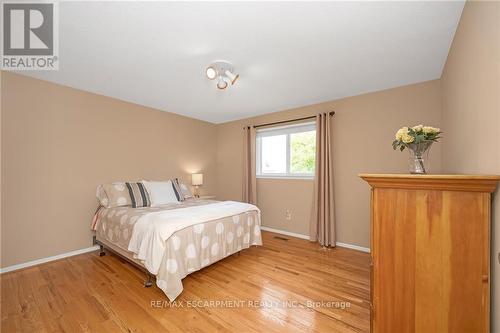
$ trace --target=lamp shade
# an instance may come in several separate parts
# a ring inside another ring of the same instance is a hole
[[[200,174],[192,174],[192,185],[196,186],[203,185],[203,174],[199,173]]]

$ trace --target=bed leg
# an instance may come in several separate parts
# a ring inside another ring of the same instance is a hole
[[[99,245],[100,247],[100,251],[99,256],[103,256],[107,253],[104,252],[104,247],[103,245]]]
[[[147,276],[147,278],[145,282],[144,283],[144,287],[148,288],[152,286],[152,282],[153,276],[148,271]]]

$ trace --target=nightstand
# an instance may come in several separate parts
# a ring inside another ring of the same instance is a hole
[[[209,200],[207,199],[214,200],[215,200],[216,196],[212,195],[206,195],[202,196],[199,196],[198,199],[204,199]]]

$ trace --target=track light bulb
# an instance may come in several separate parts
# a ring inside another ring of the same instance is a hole
[[[211,80],[215,79],[216,75],[217,75],[217,71],[211,66],[210,66],[206,68],[206,76]]]
[[[217,88],[223,90],[227,88],[228,84],[222,77],[223,76],[219,76],[219,78],[217,84]]]
[[[226,70],[224,74],[229,80],[232,86],[233,85],[239,77],[239,74],[235,74],[228,70]]]

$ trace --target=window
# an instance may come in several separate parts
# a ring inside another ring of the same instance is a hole
[[[315,123],[304,123],[285,127],[262,129],[257,131],[256,142],[256,165],[257,176],[263,178],[276,178],[283,177],[310,178],[314,177],[316,148],[316,134]]]

